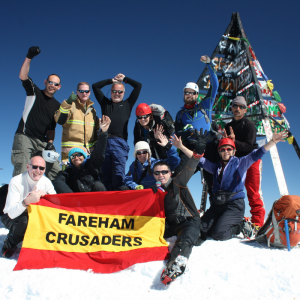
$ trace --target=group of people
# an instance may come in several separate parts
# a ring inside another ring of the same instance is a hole
[[[265,211],[260,189],[261,173],[261,157],[274,145],[286,137],[287,132],[274,133],[272,140],[259,149],[256,143],[256,130],[254,124],[244,116],[247,111],[246,100],[240,95],[232,101],[233,120],[226,126],[221,140],[212,121],[212,108],[218,89],[218,80],[209,56],[202,56],[200,60],[206,64],[210,77],[210,88],[205,98],[198,102],[199,89],[196,83],[188,82],[183,90],[184,105],[178,112],[174,122],[167,111],[160,115],[156,113],[161,107],[144,103],[139,104],[136,109],[136,122],[134,130],[134,160],[126,175],[125,170],[129,150],[128,141],[128,124],[131,112],[139,96],[142,87],[140,83],[120,73],[113,78],[100,81],[92,85],[93,91],[102,111],[102,118],[98,118],[93,103],[90,99],[90,85],[86,82],[80,82],[77,86],[77,91],[60,104],[53,96],[61,87],[60,76],[51,73],[44,82],[45,86],[44,90],[40,90],[28,75],[32,59],[40,53],[39,47],[30,47],[21,69],[20,78],[26,92],[26,100],[23,114],[14,138],[11,161],[14,167],[13,177],[9,184],[7,197],[1,221],[9,230],[2,249],[2,256],[8,258],[12,256],[18,243],[22,241],[26,230],[28,219],[27,206],[37,202],[46,194],[100,191],[117,191],[145,189],[150,188],[156,193],[158,181],[165,193],[165,238],[176,235],[177,239],[160,280],[166,285],[183,274],[193,246],[200,245],[210,236],[217,240],[226,240],[241,232],[247,237],[251,237],[256,226],[263,226]],[[208,185],[210,207],[201,218],[192,196],[187,186],[189,179],[200,169],[204,169],[204,177]],[[61,146],[61,170],[58,160],[58,155],[53,144],[57,123],[63,126]],[[243,187],[246,186],[252,217],[252,223],[244,219],[245,205]],[[129,97],[124,101],[125,82],[134,87]],[[111,99],[106,98],[101,89],[111,84]]]

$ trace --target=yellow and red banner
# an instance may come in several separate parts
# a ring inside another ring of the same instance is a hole
[[[52,268],[57,267],[71,269],[91,270],[96,273],[110,273],[122,270],[136,263],[160,260],[164,260],[168,254],[168,246],[163,237],[165,226],[164,201],[164,193],[160,192],[154,194],[151,189],[137,191],[99,192],[47,195],[36,204],[30,205],[28,209],[29,220],[18,262],[14,270]]]

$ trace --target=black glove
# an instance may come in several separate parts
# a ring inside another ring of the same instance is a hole
[[[207,130],[206,129],[203,135],[203,129],[201,128],[199,133],[197,129],[192,133],[191,138],[188,139],[190,144],[191,144],[194,146],[195,150],[196,153],[202,155],[204,152],[207,142],[209,142],[213,140],[213,135],[211,132],[207,132]]]
[[[48,142],[45,148],[45,150],[57,151],[56,150],[54,146],[53,143],[49,142]]]
[[[41,51],[38,46],[34,46],[30,47],[26,56],[27,58],[31,59],[39,54]]]
[[[151,190],[155,193],[157,193],[158,189],[159,188],[155,185],[153,185],[148,188],[153,189]]]
[[[125,185],[123,187],[122,185],[119,189],[120,191],[124,191],[129,190],[129,187]]]

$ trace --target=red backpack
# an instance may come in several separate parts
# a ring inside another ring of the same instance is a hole
[[[269,247],[272,246],[280,248],[287,248],[287,245],[285,229],[285,220],[288,220],[289,238],[291,247],[295,247],[300,241],[300,197],[298,196],[286,195],[275,201],[266,221],[260,229],[257,234],[256,239],[259,242],[263,242],[267,243]]]

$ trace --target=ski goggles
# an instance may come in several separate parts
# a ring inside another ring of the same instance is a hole
[[[90,93],[90,90],[78,90],[79,93]]]
[[[153,174],[156,175],[160,175],[160,173],[163,175],[165,175],[169,173],[169,170],[164,170],[160,171],[154,171]]]
[[[223,148],[218,151],[222,152],[226,152],[225,151],[229,152],[233,151],[233,148]]]
[[[59,86],[60,84],[52,81],[48,81],[48,82],[51,86],[53,84],[55,86]]]
[[[247,108],[243,105],[241,105],[233,104],[232,107],[235,108],[245,109]]]
[[[147,150],[143,150],[141,151],[137,151],[136,154],[139,155],[146,154],[149,152]]]
[[[118,94],[116,93],[121,94],[125,91],[117,90],[112,90],[110,91],[114,94]]]
[[[69,159],[73,160],[74,158],[83,156],[83,154],[81,153],[75,153],[69,157],[71,158]]]
[[[194,92],[185,91],[184,94],[185,95],[196,95],[197,94],[194,90]]]
[[[148,115],[138,116],[136,117],[139,119],[145,119],[151,116],[150,115],[149,113]]]
[[[42,171],[46,170],[45,169],[45,167],[43,167],[35,165],[31,165],[33,170],[34,168],[35,170],[38,169]]]

